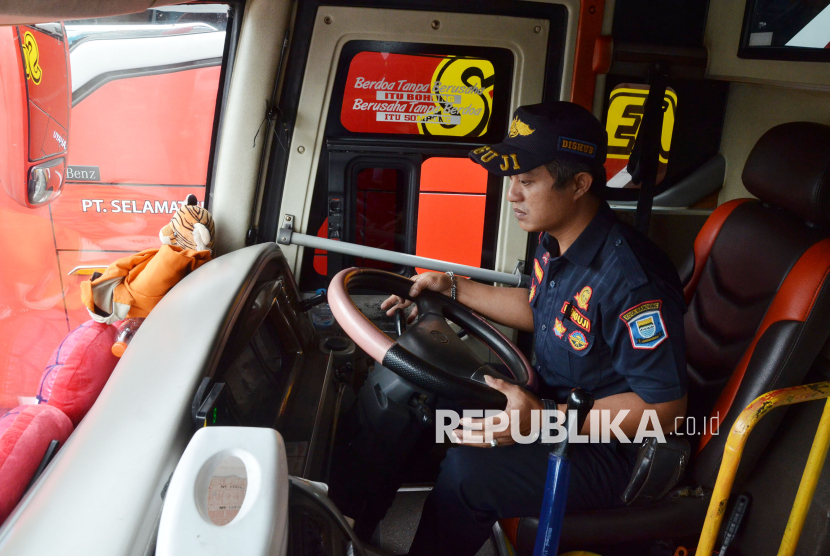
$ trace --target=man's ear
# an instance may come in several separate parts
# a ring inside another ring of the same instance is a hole
[[[588,172],[579,172],[574,177],[574,198],[575,200],[585,195],[589,191],[593,181],[592,175]]]

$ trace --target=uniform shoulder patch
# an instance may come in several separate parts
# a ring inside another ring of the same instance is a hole
[[[629,331],[632,347],[636,349],[653,349],[669,337],[663,320],[661,310],[662,300],[652,300],[637,305],[626,310],[619,316],[626,324]]]

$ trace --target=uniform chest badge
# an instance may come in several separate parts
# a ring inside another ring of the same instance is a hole
[[[591,328],[591,321],[584,315],[577,310],[572,308],[569,316],[570,320],[582,328],[589,332],[590,332]]]
[[[572,347],[577,351],[581,351],[587,348],[589,344],[587,339],[585,335],[581,332],[577,330],[570,333],[568,337],[569,342]]]
[[[562,339],[567,330],[561,320],[557,316],[554,323],[554,333],[558,338]]]
[[[588,286],[584,286],[574,297],[574,298],[578,307],[583,310],[588,310],[588,306],[592,295],[592,288]]]
[[[541,282],[544,276],[544,271],[541,266],[538,259],[534,259],[534,264],[533,273],[529,295],[529,302],[533,301],[538,291],[538,286]]]
[[[660,300],[655,300],[642,303],[631,308],[622,313],[620,317],[628,327],[632,346],[636,349],[653,349],[664,341],[668,336],[662,317]]]
[[[564,316],[564,318],[573,322],[589,333],[591,330],[591,323],[590,319],[581,313],[569,301],[565,301],[561,309],[561,312]]]
[[[549,252],[545,252],[542,258],[543,263],[545,267],[547,266],[550,259],[550,254]]]

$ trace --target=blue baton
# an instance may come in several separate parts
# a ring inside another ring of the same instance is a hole
[[[555,446],[548,459],[548,469],[545,490],[533,556],[556,556],[558,549],[567,498],[570,474],[569,445],[568,439],[569,423],[566,415],[565,423],[566,431],[566,438]],[[580,431],[585,420],[594,403],[593,395],[582,388],[575,388],[570,393],[567,402],[568,414],[575,409],[577,418],[576,433]]]

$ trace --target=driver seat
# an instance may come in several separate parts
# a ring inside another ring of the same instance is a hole
[[[694,537],[700,534],[730,428],[742,410],[755,398],[768,391],[800,384],[830,334],[830,127],[814,123],[794,122],[773,127],[758,140],[747,160],[741,177],[745,187],[759,199],[737,199],[722,204],[713,212],[697,236],[691,256],[681,272],[687,306],[685,321],[689,391],[689,416],[694,416],[698,435],[689,437],[693,455],[681,485],[660,501],[645,506],[566,513],[560,549],[580,549],[653,539]],[[738,491],[784,416],[784,410],[774,411],[761,421],[749,438],[732,490]],[[538,523],[537,518],[520,518],[500,522],[518,554],[532,554]],[[702,417],[719,418],[718,422],[706,420],[706,430],[701,434]]]

